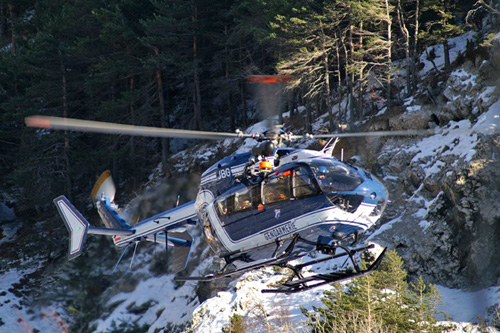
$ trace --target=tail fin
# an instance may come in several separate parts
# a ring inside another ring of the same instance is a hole
[[[68,256],[70,261],[71,260],[77,257],[82,253],[89,226],[89,223],[75,207],[70,202],[66,197],[62,195],[53,200],[70,234],[69,243],[69,251]]]
[[[110,170],[105,170],[100,176],[96,182],[91,192],[91,198],[94,203],[100,200],[102,194],[109,198],[112,203],[116,192],[116,187],[113,181]]]
[[[116,187],[112,178],[110,170],[105,170],[100,176],[96,182],[91,192],[91,198],[97,209],[102,221],[107,228],[124,229],[130,229],[130,224],[117,212],[117,206],[113,203],[116,191]]]

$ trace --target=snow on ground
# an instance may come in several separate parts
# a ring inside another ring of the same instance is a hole
[[[412,162],[421,164],[426,173],[426,177],[430,177],[435,173],[440,171],[445,164],[439,159],[450,155],[462,158],[464,162],[470,161],[474,156],[476,152],[474,148],[478,144],[479,135],[498,135],[500,132],[500,101],[498,101],[491,106],[487,112],[479,116],[477,121],[473,126],[469,120],[462,120],[458,122],[450,122],[447,127],[437,131],[435,135],[423,139],[418,143],[405,150],[410,153],[416,153],[412,160]]]
[[[107,302],[108,307],[112,309],[105,318],[99,319],[92,323],[97,326],[96,331],[104,332],[111,327],[118,326],[122,323],[149,326],[148,332],[158,332],[167,327],[180,326],[190,321],[192,312],[199,304],[198,298],[195,291],[196,286],[195,282],[178,283],[173,280],[175,274],[163,274],[151,277],[149,266],[155,251],[144,251],[135,258],[136,265],[132,269],[139,282],[132,292],[120,292],[110,298]],[[208,258],[197,265],[191,275],[203,275],[211,263],[213,258]],[[196,229],[189,229],[193,237],[192,251],[199,251],[201,234]],[[118,267],[127,270],[129,265],[125,262]],[[158,252],[165,251],[162,247],[158,246]],[[205,249],[202,253],[210,250]]]
[[[426,173],[427,177],[441,170],[444,164],[439,158],[450,155],[463,157],[465,161],[470,161],[476,152],[474,148],[478,142],[478,138],[477,134],[471,134],[471,124],[469,120],[463,120],[458,122],[451,122],[447,127],[439,131],[434,135],[423,139],[415,145],[405,150],[410,153],[416,153],[412,160],[412,162],[421,164]]]
[[[440,293],[442,296],[443,304],[439,306],[439,310],[446,311],[450,317],[452,321],[459,322],[478,322],[478,315],[482,317],[483,319],[487,317],[488,308],[496,304],[500,304],[500,287],[493,287],[473,292],[469,292],[458,289],[453,289],[442,286],[438,286]]]
[[[432,59],[437,68],[440,70],[444,68],[444,59],[443,44],[436,44],[428,47],[425,52],[423,52],[420,58],[420,62],[424,64],[423,68],[421,69],[419,73],[421,76],[425,76],[428,72],[434,69],[434,66],[428,56],[434,54],[436,58]],[[457,57],[460,54],[466,49],[467,42],[472,40],[477,33],[470,31],[469,32],[448,40],[449,47],[450,61],[451,64]]]
[[[400,216],[397,217],[385,223],[372,233],[370,235],[367,239],[369,241],[374,239],[377,235],[381,234],[390,229],[391,229],[394,224],[402,222],[402,217]]]
[[[314,307],[319,307],[323,306],[321,299],[325,290],[331,290],[332,286],[326,285],[298,293],[292,294],[262,293],[261,290],[272,288],[283,279],[283,273],[288,273],[288,270],[277,270],[273,268],[267,268],[256,271],[248,272],[238,279],[230,283],[227,291],[219,292],[216,296],[209,299],[199,306],[193,313],[193,332],[221,332],[223,327],[229,325],[230,317],[237,312],[243,317],[248,328],[254,332],[267,331],[269,327],[276,331],[299,332],[310,331],[305,322],[306,318],[302,313],[301,307],[310,310]],[[326,271],[344,264],[345,259],[341,258],[334,261],[313,265],[308,272],[304,271],[306,276],[321,271]],[[305,257],[298,261],[310,260],[310,257]]]
[[[108,302],[108,306],[116,306],[107,318],[96,321],[97,326],[96,331],[103,332],[111,327],[116,326],[123,322],[132,324],[134,323],[140,326],[147,325],[151,325],[149,331],[154,332],[159,329],[165,328],[169,325],[181,325],[190,319],[191,314],[193,310],[199,303],[191,285],[186,284],[179,288],[175,288],[175,284],[173,280],[173,275],[168,274],[145,279],[139,282],[134,291],[127,293],[120,293],[111,298]]]
[[[29,267],[25,269],[11,269],[1,272],[0,277],[0,332],[30,332],[36,330],[43,332],[58,332],[63,331],[65,324],[63,320],[55,309],[51,307],[42,308],[34,311],[25,305],[21,298],[16,295],[17,284],[21,284],[21,280],[28,274],[32,273],[38,269],[38,265],[34,263],[30,265],[25,262],[23,266]]]
[[[499,100],[490,106],[489,111],[479,117],[476,123],[472,128],[474,132],[479,133],[486,135],[500,135],[500,100]]]

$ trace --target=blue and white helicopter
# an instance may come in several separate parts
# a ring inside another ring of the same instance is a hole
[[[176,273],[184,269],[188,261],[192,238],[188,232],[190,225],[200,225],[208,243],[217,256],[224,259],[226,265],[218,271],[204,276],[175,277],[180,281],[194,280],[208,281],[268,266],[288,267],[293,273],[290,279],[277,287],[262,292],[294,293],[310,289],[317,286],[368,274],[377,268],[382,260],[385,249],[364,269],[359,264],[359,256],[372,248],[373,244],[357,245],[358,236],[379,221],[388,201],[388,192],[377,178],[365,170],[332,157],[332,151],[339,137],[374,135],[410,135],[421,134],[416,131],[328,134],[318,135],[314,138],[337,137],[320,151],[282,147],[282,141],[305,137],[285,133],[279,129],[273,128],[261,134],[218,133],[135,126],[55,117],[34,116],[26,118],[27,127],[162,137],[175,137],[203,139],[252,138],[258,142],[250,151],[227,156],[210,167],[201,176],[199,191],[195,200],[134,224],[129,223],[118,212],[114,200],[116,189],[109,171],[104,172],[95,184],[91,195],[105,227],[93,227],[64,195],[53,200],[69,231],[69,260],[81,255],[88,234],[110,235],[117,247],[127,247],[142,241],[162,243],[173,248],[171,270]],[[350,264],[336,270],[306,276],[301,271],[305,267],[344,256]],[[294,264],[289,263],[316,250],[326,255],[320,258]]]

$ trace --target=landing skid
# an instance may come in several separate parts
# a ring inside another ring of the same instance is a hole
[[[371,273],[378,268],[385,254],[386,249],[385,247],[375,261],[366,269],[361,269],[352,256],[357,252],[363,252],[373,247],[373,245],[362,247],[350,250],[342,247],[346,252],[329,256],[321,259],[308,261],[308,262],[298,265],[291,265],[287,264],[283,266],[292,270],[294,274],[288,281],[280,285],[274,289],[265,289],[261,291],[264,293],[296,293],[312,289],[322,285],[338,282],[366,275]],[[354,268],[329,273],[317,274],[305,277],[301,273],[302,268],[318,263],[342,257],[348,256]]]
[[[201,281],[206,282],[221,278],[228,277],[264,267],[273,266],[288,268],[295,274],[286,282],[273,289],[265,289],[261,291],[264,293],[295,293],[307,290],[323,285],[365,275],[370,273],[377,269],[381,262],[385,253],[386,247],[373,263],[367,269],[361,269],[354,258],[355,254],[364,252],[374,247],[372,244],[351,249],[340,245],[331,245],[317,244],[318,248],[325,253],[332,253],[328,256],[320,259],[313,260],[297,265],[291,265],[286,262],[290,260],[290,255],[298,241],[308,241],[302,238],[298,235],[295,235],[289,245],[278,255],[282,245],[282,241],[276,240],[276,249],[272,258],[253,261],[249,260],[248,264],[237,269],[227,269],[235,260],[246,261],[245,253],[237,252],[231,253],[221,256],[226,260],[226,264],[223,269],[212,274],[201,276],[175,277],[174,281]],[[313,275],[304,277],[301,271],[305,267],[335,259],[345,257],[351,262],[353,268],[327,273]],[[336,249],[342,249],[344,252],[336,254]]]

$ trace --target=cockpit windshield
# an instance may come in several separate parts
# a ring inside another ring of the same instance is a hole
[[[363,179],[356,169],[347,165],[338,163],[333,160],[328,160],[314,160],[310,166],[320,187],[323,192],[354,191],[363,181]]]

